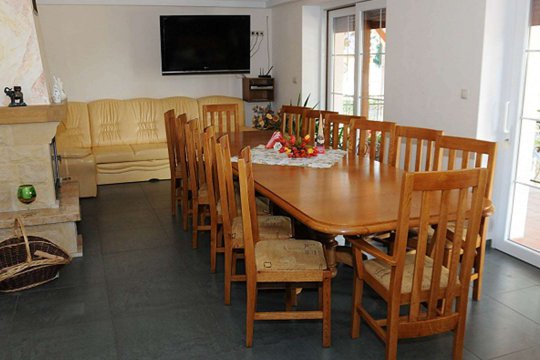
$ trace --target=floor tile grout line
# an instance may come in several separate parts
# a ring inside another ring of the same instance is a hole
[[[522,349],[505,354],[498,356],[487,359],[487,360],[491,360],[500,359],[507,356],[514,354],[517,354],[534,348],[538,346],[532,346],[524,349]]]
[[[506,307],[517,314],[518,314],[528,320],[538,325],[540,325],[540,322],[537,321],[528,317],[528,316],[513,308],[503,303],[499,300],[497,299],[492,297],[493,300],[501,305]]]
[[[526,289],[530,289],[536,287],[540,288],[540,284],[532,284],[534,285],[526,286],[524,287],[511,290],[509,290],[493,293],[497,295],[501,295],[508,294],[514,292],[526,290]]]

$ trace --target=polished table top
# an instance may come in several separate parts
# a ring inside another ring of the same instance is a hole
[[[254,176],[257,191],[312,229],[322,233],[350,235],[363,234],[396,229],[401,183],[404,171],[366,158],[352,158],[346,157],[329,169],[284,166],[254,165]],[[265,144],[271,136],[270,132],[253,131],[229,134],[232,155],[237,155],[243,146]],[[417,215],[419,210],[419,199],[413,199],[411,225],[415,225]],[[486,213],[491,211],[491,202],[486,200]],[[434,201],[434,214],[438,203]],[[433,218],[434,223],[438,220]]]

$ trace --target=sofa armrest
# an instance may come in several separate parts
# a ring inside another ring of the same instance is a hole
[[[88,156],[93,155],[92,153],[92,149],[90,148],[68,147],[68,148],[57,149],[59,155],[63,158],[77,159],[84,158]]]

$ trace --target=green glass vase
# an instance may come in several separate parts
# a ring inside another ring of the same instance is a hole
[[[18,187],[17,193],[17,197],[20,202],[25,204],[29,204],[35,201],[37,194],[34,186],[30,184],[23,184]]]

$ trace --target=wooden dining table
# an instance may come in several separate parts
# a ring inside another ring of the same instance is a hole
[[[312,235],[325,244],[328,264],[334,275],[336,272],[336,235],[365,235],[377,232],[395,230],[397,223],[402,178],[405,171],[376,161],[371,161],[366,157],[351,157],[347,156],[328,169],[291,166],[253,165],[253,169],[256,191],[269,199],[286,212],[313,231]],[[237,155],[243,147],[266,144],[271,136],[271,131],[248,131],[228,134],[231,146],[231,155]],[[418,225],[420,198],[413,198],[411,213],[411,226]],[[437,223],[438,206],[437,201],[433,201],[432,216],[432,223]],[[493,211],[491,202],[486,199],[484,204],[485,214],[489,215]]]

